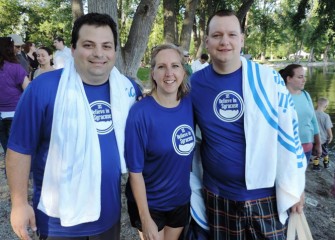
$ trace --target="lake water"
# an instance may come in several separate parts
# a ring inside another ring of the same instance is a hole
[[[335,128],[335,65],[327,65],[329,66],[315,67],[305,67],[307,81],[305,85],[305,89],[310,95],[312,99],[315,107],[319,97],[325,97],[329,99],[329,104],[326,111],[331,117],[334,126]],[[333,127],[333,136],[335,134],[335,130]],[[334,141],[333,139],[332,147],[334,148]]]
[[[328,66],[318,67],[306,67],[306,73],[307,81],[305,85],[305,90],[309,92],[314,103],[315,106],[319,97],[324,97],[328,98],[329,102],[326,112],[330,114],[334,125],[335,125],[335,65],[329,65]]]
[[[305,89],[310,95],[312,99],[315,107],[319,97],[325,97],[329,99],[329,104],[326,111],[330,116],[332,120],[334,126],[333,131],[333,135],[335,139],[335,66],[333,63],[332,65],[322,66],[304,67],[306,73],[306,77],[307,81],[305,85]],[[332,144],[331,142],[331,146],[335,151],[335,146],[334,142],[334,138]],[[275,67],[276,70],[282,69],[285,65],[280,68]]]

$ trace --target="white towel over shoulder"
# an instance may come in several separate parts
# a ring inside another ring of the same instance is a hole
[[[274,70],[265,66],[246,60],[242,56],[243,82],[243,92],[244,98],[249,100],[244,102],[245,106],[244,120],[246,143],[246,184],[248,189],[266,188],[276,186],[277,205],[280,221],[284,224],[288,216],[287,212],[293,205],[299,201],[305,186],[305,171],[307,164],[299,138],[298,131],[298,121],[293,102],[283,80],[278,73]]]
[[[49,216],[59,218],[62,226],[72,226],[87,222],[97,221],[100,216],[101,206],[101,157],[99,140],[97,130],[91,126],[95,126],[92,112],[86,96],[83,84],[81,79],[75,68],[73,60],[70,60],[66,65],[62,73],[56,95],[53,118],[50,144],[44,174],[41,196],[38,208]],[[126,172],[124,156],[124,133],[126,120],[130,107],[135,101],[135,97],[128,94],[129,90],[133,87],[131,82],[114,67],[109,78],[110,86],[112,115],[114,127],[120,158],[122,172]]]

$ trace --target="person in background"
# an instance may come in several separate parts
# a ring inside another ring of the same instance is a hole
[[[304,202],[304,195],[306,162],[298,135],[297,116],[292,100],[283,80],[275,70],[240,57],[240,52],[244,44],[244,38],[239,20],[234,12],[229,10],[219,10],[210,17],[207,23],[206,47],[212,62],[209,66],[193,74],[190,80],[192,101],[196,122],[201,131],[202,139],[200,148],[203,168],[204,197],[211,240],[228,239],[286,239],[286,226],[289,208],[293,212],[301,213]]]
[[[127,120],[126,131],[125,151],[126,161],[129,172],[129,177],[126,188],[128,211],[132,226],[138,229],[141,239],[177,240],[189,219],[189,206],[191,191],[189,182],[190,178],[191,163],[196,142],[194,130],[192,107],[187,81],[188,77],[185,68],[182,50],[173,44],[163,44],[154,48],[151,57],[151,81],[152,87],[150,93],[142,100],[136,103],[131,109]]]
[[[321,143],[320,139],[318,122],[316,117],[312,100],[308,92],[304,90],[304,88],[306,81],[305,72],[302,66],[298,64],[291,64],[280,70],[279,72],[284,80],[287,88],[289,91],[293,100],[298,115],[299,133],[299,137],[306,156],[307,163],[309,163],[312,153],[317,157],[320,157],[322,152],[321,147]]]
[[[36,50],[35,44],[31,42],[27,42],[23,45],[23,49],[27,60],[28,60],[30,67],[31,71],[33,71],[37,69],[38,68],[38,64]]]
[[[61,37],[56,37],[53,42],[53,45],[56,49],[56,51],[54,55],[54,65],[55,69],[58,69],[63,68],[67,60],[68,61],[72,57],[70,48],[68,48],[65,44],[64,39]]]
[[[0,87],[1,91],[0,96],[0,141],[3,148],[5,155],[7,150],[7,144],[11,127],[12,121],[15,114],[15,109],[21,96],[23,91],[27,86],[29,84],[29,80],[27,76],[27,73],[23,67],[19,64],[14,52],[14,42],[12,38],[8,37],[0,37]]]
[[[328,146],[331,142],[333,138],[332,129],[333,125],[330,116],[325,111],[327,107],[329,102],[327,98],[321,97],[318,99],[317,106],[315,112],[320,132],[320,139],[322,146],[322,151],[321,158],[323,158],[323,164],[324,168],[329,168]],[[319,165],[320,159],[319,157],[315,157],[313,160],[313,170],[317,171],[321,170]]]
[[[31,79],[33,79],[43,73],[55,70],[55,69],[52,65],[52,50],[49,48],[44,46],[37,48],[37,58],[39,65],[39,66],[33,73],[32,71],[32,75]]]
[[[25,240],[31,239],[28,233],[28,227],[34,231],[34,240],[85,240],[89,239],[102,240],[120,240],[121,192],[121,173],[126,171],[124,156],[124,134],[127,115],[132,104],[136,101],[136,97],[141,94],[135,82],[122,75],[115,66],[117,41],[118,38],[116,24],[108,14],[89,13],[78,18],[74,23],[71,42],[73,58],[68,61],[63,69],[47,72],[35,79],[25,91],[17,107],[8,144],[8,153],[6,159],[6,166],[12,206],[11,213],[11,223],[14,231],[19,238]],[[33,206],[29,205],[27,188],[30,170],[33,174]]]
[[[20,36],[16,34],[11,34],[7,36],[11,38],[12,38],[14,42],[14,51],[17,58],[22,67],[24,68],[27,73],[27,77],[28,75],[29,77],[30,69],[31,71],[29,63],[25,56],[23,51],[22,50],[22,45],[24,45],[24,43],[21,36]]]
[[[198,59],[193,62],[191,66],[192,70],[193,74],[194,73],[208,66],[210,64],[206,61],[208,61],[209,57],[206,53],[205,53],[201,54],[201,55],[200,59]]]
[[[190,56],[188,51],[184,50],[183,52],[184,60],[185,67],[187,75],[190,76],[191,76],[192,72],[192,69],[190,63],[189,65],[190,60]]]

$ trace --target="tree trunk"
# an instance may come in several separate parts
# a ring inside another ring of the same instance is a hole
[[[114,20],[117,24],[118,21],[117,14],[117,0],[98,0],[100,1],[92,0],[88,0],[88,12],[93,12],[109,14]]]
[[[310,51],[310,54],[308,60],[309,63],[313,62],[314,58],[314,47],[312,47]]]
[[[245,1],[244,1],[242,5],[238,11],[237,12],[237,16],[242,24],[242,30],[244,31],[246,27],[245,23],[245,19],[248,12],[254,2],[254,0],[247,0]]]
[[[122,52],[122,61],[120,67],[126,75],[131,77],[136,78],[138,68],[139,68],[141,61],[147,46],[150,33],[157,13],[160,2],[160,0],[141,0],[140,4],[139,4],[135,13],[126,44],[125,45]]]
[[[199,28],[200,22],[198,25],[195,19],[192,27],[193,35],[194,48],[197,49],[199,49],[200,45],[200,35],[198,30],[200,27]]]
[[[324,52],[323,62],[326,63],[328,62],[328,54],[330,47],[331,46],[327,45]]]
[[[177,13],[176,9],[177,1],[175,0],[163,0],[164,18],[164,41],[170,43],[177,43],[177,19],[176,15]]]
[[[200,57],[203,52],[204,47],[205,48],[206,30],[206,0],[201,0],[200,4],[199,13],[199,20],[198,29],[199,29],[198,33],[199,37],[196,47],[195,46],[196,52],[196,58],[200,58]]]
[[[195,16],[195,12],[198,4],[198,0],[187,0],[186,8],[185,13],[182,29],[181,33],[180,44],[184,49],[188,51],[189,50],[191,38],[192,28],[194,22]]]
[[[247,39],[248,37],[248,26],[247,28],[248,24],[249,16],[249,12],[248,12],[244,19],[243,23],[244,39]],[[245,43],[244,49],[243,47],[244,54],[248,54],[248,47]]]
[[[84,14],[83,9],[83,4],[82,0],[71,0],[71,6],[72,10],[73,22],[79,17],[83,15]]]

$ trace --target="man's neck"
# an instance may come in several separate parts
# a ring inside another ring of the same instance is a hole
[[[214,63],[213,61],[213,67],[214,71],[218,73],[219,74],[229,74],[236,71],[237,70],[241,67],[242,63],[243,62],[239,61],[234,64],[230,63],[225,63],[219,62],[221,63]]]

